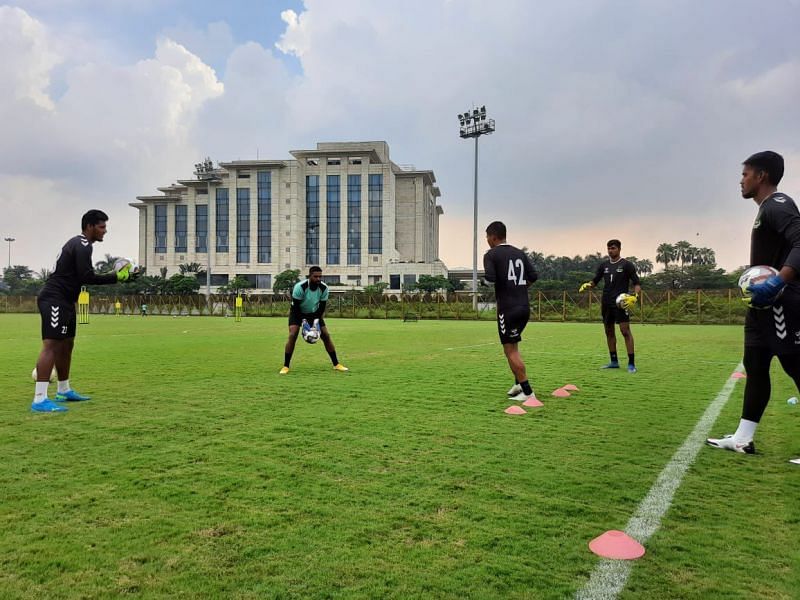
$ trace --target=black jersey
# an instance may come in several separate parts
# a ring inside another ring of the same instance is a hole
[[[92,245],[83,234],[70,238],[62,248],[56,260],[55,270],[48,278],[39,295],[39,299],[58,299],[72,303],[77,302],[82,285],[112,284],[117,282],[116,273],[101,275],[95,274],[92,262]]]
[[[788,265],[800,274],[800,214],[794,201],[787,195],[776,192],[762,202],[752,229],[751,242],[750,266],[767,265],[780,270],[784,265]]]
[[[604,282],[602,299],[603,303],[609,305],[615,305],[617,296],[623,293],[628,293],[630,284],[638,285],[640,281],[634,265],[629,261],[621,257],[618,261],[613,262],[609,259],[604,260],[597,268],[595,276],[592,281],[595,286],[602,278]]]
[[[521,250],[508,244],[501,244],[489,250],[484,256],[485,281],[494,282],[498,311],[502,311],[515,306],[529,307],[528,286],[537,280],[538,275],[528,256]]]

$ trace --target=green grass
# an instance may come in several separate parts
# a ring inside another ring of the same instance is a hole
[[[71,379],[77,389],[94,397],[61,416],[29,413],[33,386],[29,376],[40,347],[38,315],[0,315],[0,532],[0,598],[84,597],[389,598],[568,598],[584,585],[597,561],[586,542],[608,529],[622,529],[661,471],[728,378],[742,355],[740,326],[634,326],[639,374],[597,370],[608,357],[600,324],[531,323],[521,346],[533,384],[546,406],[521,417],[505,416],[505,393],[512,382],[492,322],[331,320],[329,325],[348,374],[334,373],[322,346],[298,345],[290,376],[278,376],[286,333],[285,319],[247,319],[92,316],[92,325],[79,326]],[[625,598],[796,598],[800,589],[800,468],[786,462],[800,453],[800,407],[785,403],[797,391],[776,367],[772,400],[757,436],[758,456],[742,456],[703,448],[623,592]],[[732,432],[738,421],[743,385],[739,383],[713,431]],[[550,391],[571,382],[583,390],[567,400],[550,398]]]

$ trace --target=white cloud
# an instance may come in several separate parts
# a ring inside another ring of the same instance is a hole
[[[14,100],[20,101],[29,100],[44,109],[53,109],[53,103],[47,92],[50,81],[50,71],[62,60],[49,46],[45,27],[21,9],[7,6],[0,6],[0,56],[5,57],[0,63],[0,78],[4,83],[4,89],[12,92]]]

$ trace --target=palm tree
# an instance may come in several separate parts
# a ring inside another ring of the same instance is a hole
[[[675,243],[674,246],[676,254],[676,258],[681,261],[681,266],[684,266],[687,262],[691,262],[692,257],[694,248],[688,241],[682,240]]]
[[[639,274],[648,275],[652,273],[653,269],[653,263],[648,259],[640,259],[635,262],[636,268]]]
[[[114,264],[119,258],[106,253],[105,258],[95,263],[95,269],[101,272],[112,271],[114,268]]]
[[[675,260],[676,256],[676,251],[675,247],[671,244],[667,243],[662,243],[657,247],[656,260],[657,263],[663,263],[665,266],[665,270],[666,270],[670,262]]]

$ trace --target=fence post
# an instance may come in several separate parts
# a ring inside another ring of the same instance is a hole
[[[671,291],[668,287],[667,292],[667,323],[671,323],[671,314],[670,305],[671,295]]]
[[[700,289],[696,289],[697,297],[697,323],[699,324],[701,321],[701,302],[700,293],[701,295]]]
[[[566,308],[567,294],[566,290],[563,290],[562,299],[562,322],[566,322]]]
[[[731,293],[732,291],[729,287],[728,292],[728,319],[730,325],[732,322],[732,295]]]
[[[644,324],[645,320],[644,310],[645,296],[645,292],[643,291],[641,292],[640,305],[640,317],[641,315],[640,323]]]
[[[542,293],[540,289],[537,292],[537,309],[538,319],[541,323],[541,297]]]

